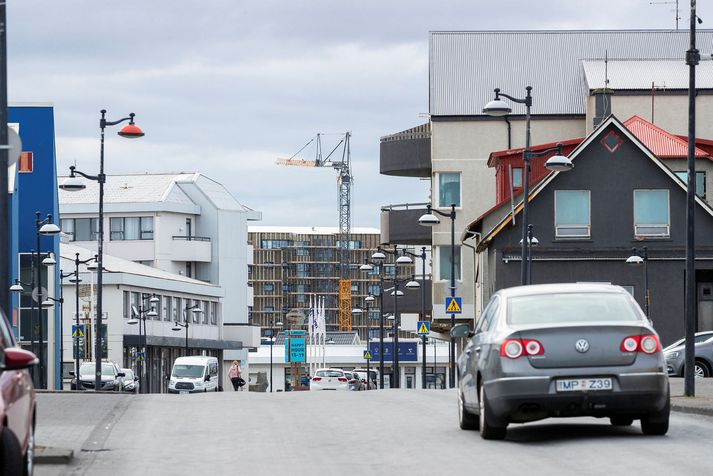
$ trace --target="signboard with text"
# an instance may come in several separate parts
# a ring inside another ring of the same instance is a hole
[[[399,342],[398,347],[399,352],[398,357],[400,362],[417,362],[417,352],[418,342]],[[374,361],[381,360],[379,347],[381,343],[377,342],[370,342],[369,349],[371,356],[371,360]],[[384,356],[383,360],[388,362],[393,361],[393,342],[384,342]]]

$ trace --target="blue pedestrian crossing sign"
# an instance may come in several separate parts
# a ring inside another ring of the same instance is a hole
[[[462,297],[447,297],[445,302],[446,314],[462,314]]]
[[[363,353],[363,358],[367,360],[371,360],[371,352],[370,354],[369,350],[364,350]]]
[[[430,321],[418,321],[417,328],[419,336],[420,335],[428,335],[430,332]]]
[[[79,325],[72,325],[72,337],[85,337],[85,327],[84,323]]]

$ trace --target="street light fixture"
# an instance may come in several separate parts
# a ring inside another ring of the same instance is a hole
[[[366,313],[366,346],[367,352],[369,351],[370,337],[370,328],[369,321],[370,317],[369,312],[370,303],[374,302],[374,297],[370,295],[364,298],[365,306],[352,309],[352,314],[359,314]],[[366,360],[367,380],[367,386],[366,390],[370,390],[371,377],[370,372],[370,362],[371,358]]]
[[[144,363],[147,357],[147,332],[146,321],[149,317],[152,319],[158,316],[155,305],[159,303],[160,300],[155,293],[150,297],[146,297],[142,298],[142,305],[138,309],[133,306],[131,308],[131,317],[126,324],[133,325],[139,324],[139,346],[141,350],[138,359],[138,371],[140,382],[140,392],[149,393],[148,389],[148,382],[145,382],[144,374],[146,374]],[[150,304],[149,308],[145,306],[147,300]],[[142,336],[142,329],[141,322],[143,322],[143,339]]]
[[[405,249],[402,250],[402,254],[421,259],[422,265],[422,283],[424,284],[421,290],[421,320],[426,321],[426,292],[425,288],[426,276],[426,248],[425,246],[421,248],[421,254],[413,253]],[[422,339],[422,388],[426,390],[426,374],[427,376],[426,367],[426,334],[422,334]],[[438,218],[434,216],[434,218]]]
[[[386,256],[378,247],[377,250],[372,256],[373,261],[371,262],[365,258],[364,264],[360,265],[360,270],[362,271],[371,273],[376,265],[379,272],[379,295],[380,301],[379,312],[380,316],[379,335],[379,388],[384,390],[384,304],[383,300],[384,288],[384,269],[382,263]],[[375,300],[374,296],[370,295],[364,300],[371,298],[371,303]]]
[[[455,282],[455,235],[456,205],[451,203],[451,213],[446,213],[436,209],[433,209],[431,204],[427,204],[427,213],[423,215],[419,218],[419,224],[431,227],[436,225],[441,222],[434,213],[441,216],[450,218],[451,224],[451,234],[450,283],[450,294],[451,298],[455,298],[456,287]],[[455,384],[455,338],[451,335],[450,339],[449,354],[449,384],[450,388],[454,388]],[[450,318],[451,330],[455,325],[455,314],[451,313]]]
[[[185,322],[186,323],[182,323],[176,320],[172,329],[174,331],[181,331],[181,329],[185,329],[185,352],[188,356],[189,348],[189,343],[188,336],[190,321],[188,317],[188,312],[190,309],[195,318],[195,316],[199,315],[203,312],[197,304],[193,304],[195,305],[185,307],[183,311]]]
[[[644,279],[645,301],[645,313],[648,319],[649,316],[650,294],[648,280],[648,251],[646,245],[640,249],[632,248],[632,252],[633,254],[626,259],[626,263],[635,266],[639,266],[643,264],[644,270]]]
[[[533,236],[533,225],[529,223],[527,234],[527,256],[528,262],[527,266],[528,274],[528,283],[532,284],[532,248],[539,246],[539,240]],[[521,238],[520,243],[521,247],[523,242]]]
[[[529,186],[530,164],[531,159],[535,157],[542,157],[556,150],[556,155],[550,158],[545,165],[546,169],[559,172],[571,170],[573,166],[571,160],[562,155],[562,144],[537,152],[531,152],[531,125],[532,87],[527,85],[525,99],[520,99],[501,92],[499,88],[495,89],[495,99],[487,104],[482,110],[485,114],[496,117],[510,115],[511,109],[500,97],[504,97],[515,103],[524,104],[526,108],[526,127],[525,148],[523,152],[523,158],[525,166],[523,176],[523,201],[522,224],[521,265],[521,285],[529,285],[529,262],[527,242],[527,233],[529,222]]]
[[[90,175],[77,170],[75,166],[70,166],[70,176],[58,187],[66,191],[78,191],[87,187],[76,175],[80,175],[86,179],[98,182],[99,188],[98,233],[97,261],[98,265],[97,290],[97,311],[95,345],[95,390],[98,391],[101,387],[101,363],[102,353],[101,334],[103,314],[103,250],[104,226],[103,222],[104,186],[106,179],[104,171],[104,148],[105,128],[129,121],[128,125],[124,126],[118,133],[121,137],[130,138],[142,137],[144,133],[134,122],[135,113],[130,113],[129,116],[115,121],[107,121],[106,116],[106,110],[102,109],[100,121],[100,167],[98,175]]]

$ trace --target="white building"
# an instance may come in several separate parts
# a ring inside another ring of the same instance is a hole
[[[181,174],[153,174],[108,176],[104,188],[104,253],[175,274],[222,287],[222,312],[223,339],[234,342],[242,342],[242,347],[225,350],[225,360],[246,359],[246,348],[259,346],[259,329],[248,325],[248,307],[252,305],[247,285],[248,267],[253,252],[248,249],[247,222],[261,219],[261,214],[242,205],[219,183],[199,173]],[[85,179],[86,188],[81,191],[59,191],[61,226],[73,244],[92,250],[97,248],[98,183]]]
[[[145,349],[144,389],[153,392],[166,392],[165,377],[170,374],[173,361],[177,356],[201,354],[219,356],[225,349],[239,347],[242,343],[225,340],[223,333],[222,314],[224,290],[219,286],[111,256],[104,255],[103,290],[104,320],[102,325],[106,330],[104,358],[115,361],[120,367],[139,369],[138,353]],[[79,265],[79,284],[74,281],[77,260],[82,261],[90,260],[94,255],[94,251],[62,242],[60,246],[60,260],[58,264],[62,271],[62,336],[63,374],[66,380],[70,371],[75,368],[75,342],[72,337],[73,326],[84,325],[84,338],[79,340],[79,358],[81,362],[94,360],[95,336],[92,331],[96,312],[96,269],[83,264]],[[172,330],[176,322],[185,324],[187,315],[188,321],[180,331]],[[137,319],[131,308],[139,312],[141,329],[134,323]],[[156,313],[155,317],[146,315],[152,307]],[[186,309],[194,307],[201,310],[199,314]],[[158,303],[150,303],[152,297],[158,298]]]

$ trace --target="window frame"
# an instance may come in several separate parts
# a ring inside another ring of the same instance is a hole
[[[558,239],[591,239],[592,227],[591,190],[579,189],[564,189],[562,190],[555,190],[554,195],[554,216],[555,238]],[[588,224],[586,225],[575,224],[559,225],[557,217],[558,207],[558,195],[561,191],[562,193],[571,192],[587,192],[588,218]],[[580,234],[566,234],[560,231],[563,229],[580,229],[586,231],[586,235]]]
[[[706,198],[706,188],[707,190],[706,181],[706,171],[696,170],[696,195],[703,200],[707,199]],[[687,188],[687,171],[674,171],[674,175],[676,175],[684,184]],[[699,176],[702,176],[702,194],[698,194],[698,180]]]
[[[634,236],[644,238],[670,238],[671,226],[671,216],[670,189],[634,189],[632,198],[633,204],[633,215],[632,217]],[[655,223],[637,224],[636,218],[637,202],[636,198],[637,194],[643,192],[665,192],[667,204],[666,210],[667,214],[667,224]],[[658,227],[665,228],[665,233],[659,233],[655,234],[649,233],[639,233],[639,228],[653,228]]]
[[[436,196],[438,203],[437,208],[451,208],[452,203],[444,204],[441,203],[441,190],[442,186],[441,181],[441,177],[444,175],[458,175],[458,201],[455,205],[456,210],[462,208],[462,195],[463,191],[462,182],[462,171],[442,171],[440,172],[436,172],[436,182],[437,192]]]
[[[443,262],[441,254],[441,249],[446,249],[450,250],[451,246],[450,243],[446,245],[437,245],[438,250],[438,261],[437,265],[438,277],[437,282],[450,282],[450,277],[443,278],[442,270],[442,266]],[[457,258],[457,261],[455,281],[462,282],[463,278],[463,270],[462,249],[462,245],[455,245]],[[447,271],[450,272],[450,269]]]

